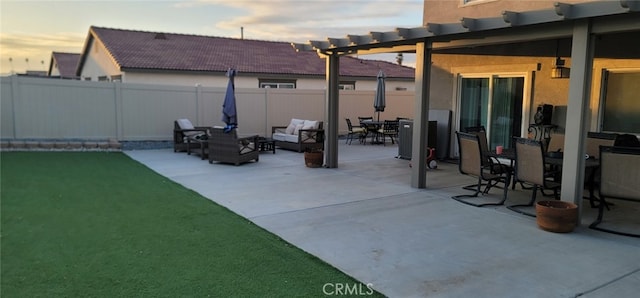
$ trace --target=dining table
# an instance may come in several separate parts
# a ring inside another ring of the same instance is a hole
[[[585,161],[584,167],[588,172],[586,182],[589,193],[589,197],[584,197],[590,200],[590,204],[593,208],[597,207],[594,202],[601,200],[595,195],[595,177],[601,162],[596,158],[592,156],[588,156]],[[494,149],[486,154],[489,156],[498,159],[508,160],[512,169],[516,163],[516,158],[515,149],[510,148],[508,149],[503,149],[499,155]],[[546,164],[561,171],[563,163],[563,156],[562,152],[546,152],[544,160]],[[513,187],[515,190],[515,184],[517,181],[515,175],[512,175],[513,179]],[[560,182],[561,177],[557,176],[555,179]]]
[[[365,128],[366,131],[365,140],[369,133],[374,133],[371,137],[371,144],[382,144],[384,143],[379,140],[379,135],[378,131],[381,129],[384,124],[384,121],[374,120],[364,120],[360,122],[361,126]]]

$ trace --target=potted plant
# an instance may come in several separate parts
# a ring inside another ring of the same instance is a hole
[[[574,203],[563,201],[541,201],[536,203],[536,220],[539,227],[544,230],[559,233],[567,233],[573,231],[578,221],[578,206]]]
[[[324,161],[323,150],[320,148],[307,148],[304,153],[305,163],[306,166],[311,168],[315,168],[322,167]]]

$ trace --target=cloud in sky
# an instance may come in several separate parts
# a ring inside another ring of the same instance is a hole
[[[245,12],[245,14],[219,21],[215,24],[217,28],[227,30],[237,30],[242,27],[261,38],[299,42],[304,42],[310,39],[324,39],[328,37],[343,37],[349,34],[365,34],[370,31],[391,30],[397,27],[416,27],[421,25],[422,9],[423,1],[364,1],[348,0],[344,1],[328,0],[302,1],[289,0],[267,1],[232,1],[203,0],[202,2],[212,3],[232,7]]]
[[[57,0],[25,1],[3,0],[0,4],[0,73],[6,74],[12,70],[22,73],[28,67],[32,70],[47,70],[52,51],[81,52],[90,25],[114,28],[240,38],[240,27],[244,27],[244,37],[250,39],[301,42],[312,40],[323,40],[329,37],[344,37],[348,34],[366,34],[370,31],[390,31],[397,27],[416,27],[421,25],[423,1],[419,0],[252,0],[221,0],[157,1],[147,0],[71,1]],[[27,57],[30,61],[29,66],[24,62]],[[405,54],[405,61],[410,63],[409,58]],[[39,65],[44,60],[47,66]],[[14,61],[10,65],[9,56]]]

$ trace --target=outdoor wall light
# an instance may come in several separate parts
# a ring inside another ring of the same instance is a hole
[[[564,67],[565,61],[559,57],[557,57],[554,62],[554,66],[551,71],[551,78],[569,78],[570,76],[570,68]]]

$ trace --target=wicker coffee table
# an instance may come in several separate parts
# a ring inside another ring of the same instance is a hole
[[[270,151],[274,154],[276,153],[275,142],[276,141],[271,138],[263,137],[259,137],[258,141],[259,151],[261,152]]]

